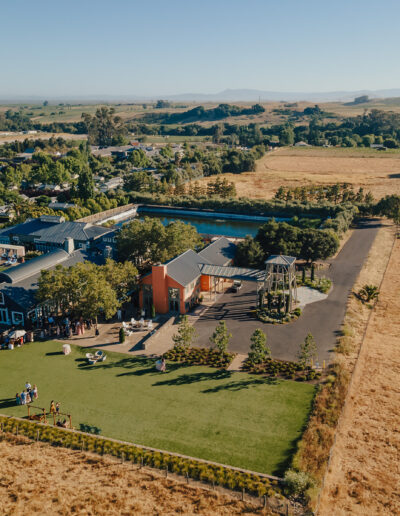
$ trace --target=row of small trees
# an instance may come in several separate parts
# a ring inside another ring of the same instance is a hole
[[[271,357],[271,351],[267,344],[267,335],[260,329],[256,329],[250,338],[251,344],[248,356],[250,361],[254,363],[261,363]],[[189,349],[193,343],[196,337],[196,332],[194,327],[190,323],[187,315],[183,315],[180,320],[176,334],[173,335],[174,346],[177,348]],[[308,367],[317,356],[317,347],[313,337],[310,332],[299,346],[298,359],[303,368]],[[214,346],[222,354],[227,351],[229,342],[232,336],[228,331],[225,321],[220,321],[216,327],[210,339],[210,341]]]

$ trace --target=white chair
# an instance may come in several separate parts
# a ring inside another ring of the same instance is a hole
[[[151,320],[149,320],[147,326],[148,330],[152,330],[153,328],[153,321]]]
[[[135,318],[132,317],[130,323],[132,327],[135,327],[137,323],[135,319]]]
[[[144,318],[142,317],[139,322],[140,327],[143,328],[144,326]]]
[[[122,328],[123,326],[124,330],[127,330],[128,326],[126,322],[123,321],[122,324]]]

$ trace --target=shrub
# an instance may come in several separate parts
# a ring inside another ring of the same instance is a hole
[[[125,341],[125,331],[123,327],[121,327],[119,331],[119,341],[120,343],[124,343]]]
[[[301,471],[295,471],[290,469],[286,471],[284,479],[285,492],[289,495],[299,497],[303,497],[308,489],[314,485],[314,483],[310,476],[306,473]]]

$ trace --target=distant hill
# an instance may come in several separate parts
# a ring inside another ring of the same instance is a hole
[[[150,96],[142,95],[113,95],[107,94],[103,95],[81,96],[35,96],[29,95],[16,97],[3,95],[0,98],[0,104],[21,103],[25,102],[40,103],[44,100],[48,100],[53,103],[60,102],[67,102],[91,104],[93,103],[106,102],[112,103],[119,102],[148,102],[163,99],[175,102],[184,101],[188,102],[191,101],[202,103],[211,102],[237,102],[280,101],[291,102],[298,101],[321,102],[348,102],[352,101],[357,97],[367,95],[371,100],[400,97],[400,88],[395,89],[319,92],[284,92],[250,89],[227,89],[220,92],[208,94],[200,93],[185,93],[170,95],[166,95],[162,94]]]

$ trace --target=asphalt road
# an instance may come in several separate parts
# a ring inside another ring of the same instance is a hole
[[[256,328],[261,328],[267,335],[267,342],[274,358],[289,360],[296,359],[300,343],[309,332],[314,336],[318,350],[318,361],[329,360],[337,337],[340,333],[348,297],[365,260],[379,228],[379,223],[372,221],[362,221],[354,231],[352,235],[339,254],[332,262],[325,275],[333,280],[333,287],[328,297],[324,300],[310,304],[305,307],[301,316],[297,321],[284,325],[264,324],[254,319],[249,312],[256,306],[256,287],[254,283],[247,282],[238,293],[226,292],[194,325],[198,336],[196,345],[210,346],[209,338],[219,320],[225,320],[232,337],[229,344],[229,350],[241,353],[248,353],[250,344],[250,337]]]

